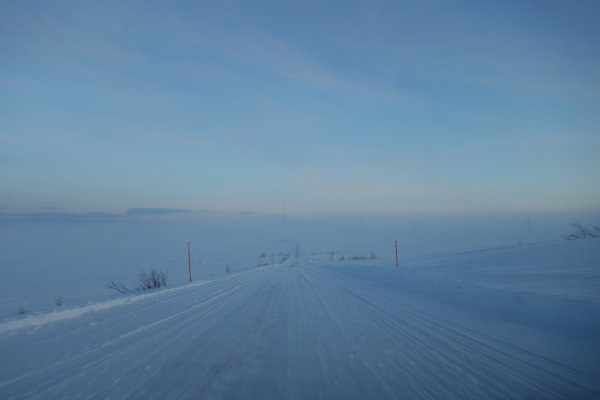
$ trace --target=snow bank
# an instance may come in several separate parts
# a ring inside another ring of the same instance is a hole
[[[600,333],[600,307],[592,302],[530,292],[521,292],[505,289],[488,287],[424,276],[415,271],[402,271],[396,276],[395,283],[402,289],[422,294],[442,302],[456,304],[488,314],[492,314],[506,320],[525,324],[541,326],[565,334],[589,337],[598,337]]]
[[[117,307],[142,301],[155,300],[161,297],[168,299],[175,293],[210,283],[232,278],[236,276],[251,273],[253,269],[249,269],[241,272],[233,273],[217,279],[200,281],[185,284],[171,288],[165,288],[154,290],[147,292],[139,292],[127,295],[111,300],[94,302],[81,306],[44,313],[29,315],[23,318],[4,321],[0,321],[0,334],[25,328],[38,328],[46,324],[74,319],[90,313],[108,310]],[[294,265],[294,259],[289,259],[281,264],[275,264],[261,267],[262,270],[277,267]]]
[[[416,258],[404,261],[401,265],[417,270],[424,275],[494,288],[505,289],[515,292],[534,292],[539,294],[550,295],[579,300],[588,300],[600,304],[600,240],[588,240],[566,241],[558,241],[524,244],[492,248],[486,248],[458,253]]]
[[[112,300],[93,303],[83,306],[45,313],[41,314],[31,315],[21,319],[0,322],[0,334],[10,331],[26,328],[36,328],[44,325],[50,323],[68,320],[80,317],[87,313],[107,310],[116,307],[161,296],[168,296],[178,291],[184,290],[188,288],[205,284],[205,281],[200,281],[168,289],[161,289],[148,293],[125,296]]]
[[[402,290],[428,297],[444,303],[450,303],[509,321],[542,327],[564,335],[574,335],[580,337],[600,337],[600,302],[590,294],[600,274],[597,242],[579,243],[553,242],[548,244],[499,248],[475,252],[429,257],[424,257],[400,268],[384,263],[359,264],[353,263],[335,264],[325,266],[364,280],[375,280]],[[500,269],[511,280],[497,279]],[[575,260],[565,264],[565,260]],[[565,284],[565,276],[570,277]],[[583,294],[578,291],[584,287]]]

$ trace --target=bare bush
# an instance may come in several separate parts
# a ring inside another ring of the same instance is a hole
[[[571,240],[587,238],[600,238],[600,225],[595,225],[585,226],[580,222],[575,222],[570,224],[571,228],[575,230],[571,233],[562,237],[567,240]]]
[[[154,269],[149,273],[144,272],[140,274],[138,284],[138,290],[146,290],[159,288],[167,286],[168,272]]]
[[[361,255],[356,255],[352,256],[351,260],[358,260],[362,261],[367,260],[373,260],[377,258],[375,254],[371,251],[369,256]]]
[[[259,267],[266,265],[267,264],[263,264],[262,261],[263,258],[266,258],[266,254],[264,252],[259,255],[258,266]]]
[[[287,261],[290,256],[290,254],[288,253],[284,253],[280,252],[278,255],[282,257],[280,263],[285,263],[283,262]]]
[[[166,287],[168,282],[168,273],[161,270],[154,269],[148,273],[144,272],[139,275],[138,284],[136,290],[145,290]],[[110,281],[105,287],[109,289],[114,290],[122,294],[128,294],[133,291],[123,284],[114,281]]]
[[[131,290],[124,285],[113,281],[112,281],[105,285],[106,288],[113,290],[115,290],[122,294],[127,294],[131,292]]]

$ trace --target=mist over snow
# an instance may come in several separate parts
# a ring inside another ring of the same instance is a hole
[[[0,226],[0,268],[6,279],[0,280],[1,316],[10,317],[22,306],[32,312],[45,311],[54,307],[54,299],[62,295],[67,305],[111,297],[115,294],[103,286],[112,280],[134,287],[141,272],[156,269],[167,270],[172,286],[188,281],[187,242],[191,243],[192,276],[196,279],[208,279],[223,275],[228,265],[231,271],[241,271],[258,266],[258,258],[263,252],[267,256],[263,263],[279,261],[293,252],[297,244],[305,251],[323,254],[323,263],[332,251],[336,257],[369,256],[373,253],[379,260],[392,263],[394,256],[394,241],[398,242],[400,262],[416,256],[474,250],[492,247],[558,240],[569,231],[569,223],[575,220],[593,221],[599,213],[547,213],[508,215],[413,215],[401,217],[358,217],[324,216],[318,217],[268,216],[257,214],[236,215],[226,218],[201,217],[178,219],[162,218],[176,211],[153,210],[133,212],[137,218],[114,219],[112,215],[90,220],[72,219],[68,216],[61,219],[42,220],[32,217],[4,217]]]

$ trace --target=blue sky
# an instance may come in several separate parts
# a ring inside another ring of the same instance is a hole
[[[599,162],[600,136],[600,35],[598,2],[509,1],[481,2],[410,0],[385,2],[244,2],[228,1],[206,2],[62,2],[3,2],[0,9],[0,212],[33,215],[48,213],[175,214],[177,210],[225,215],[280,214],[284,207],[289,215],[398,215],[419,213],[525,212],[600,208]]]

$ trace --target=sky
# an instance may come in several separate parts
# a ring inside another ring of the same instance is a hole
[[[248,1],[112,1],[4,1],[0,6],[0,214],[36,217],[83,214],[100,218],[118,215],[224,215],[242,217],[254,215],[385,215],[538,212],[600,209],[600,24],[600,3],[593,1],[508,1],[496,2],[403,0],[397,1]]]

